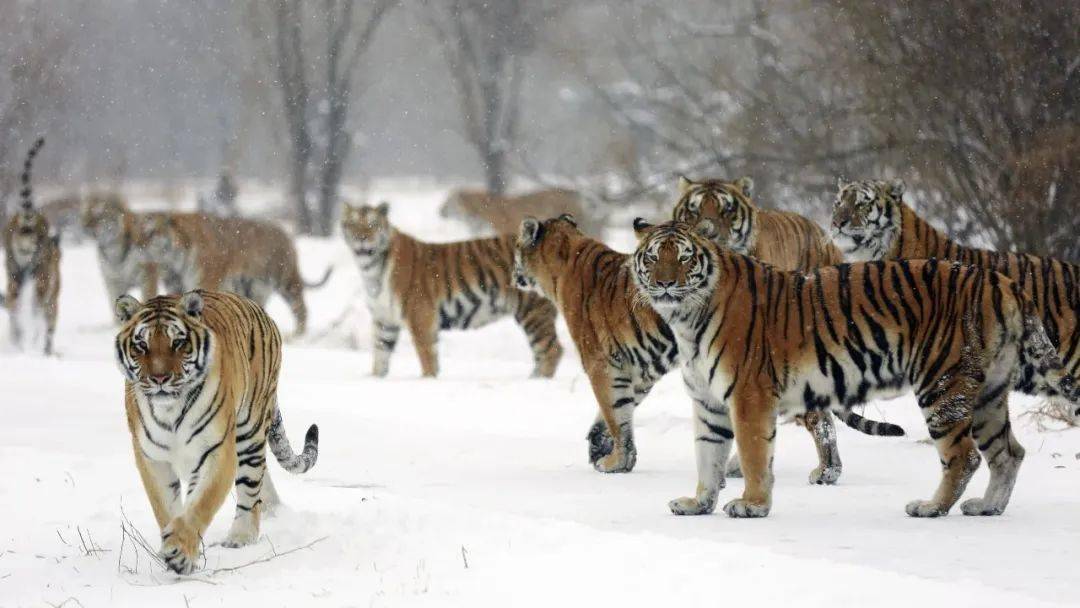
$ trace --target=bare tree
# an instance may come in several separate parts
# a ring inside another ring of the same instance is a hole
[[[881,159],[903,175],[913,175],[925,189],[939,191],[946,205],[958,207],[999,248],[1054,254],[1080,260],[1080,216],[1076,211],[1080,195],[1080,24],[1080,13],[1072,3],[1005,0],[990,4],[972,0],[953,0],[946,11],[932,4],[905,1],[886,5],[845,0],[836,2],[838,22],[850,29],[858,44],[837,50],[836,57],[857,84],[871,113],[882,117],[867,124],[876,140],[892,142],[892,152]]]
[[[625,131],[628,144],[618,151],[632,150],[637,156],[636,163],[620,153],[616,166],[623,178],[600,196],[610,200],[634,199],[673,187],[675,172],[733,177],[749,173],[758,180],[761,204],[792,206],[822,212],[835,175],[870,163],[879,147],[856,133],[861,116],[852,102],[854,91],[834,76],[820,33],[829,29],[828,15],[814,10],[809,0],[706,0],[675,4],[651,0],[639,0],[619,19],[624,29],[608,52],[620,70],[590,64],[588,57],[578,66],[613,123]],[[847,40],[845,32],[831,32],[830,36]]]
[[[289,196],[296,210],[298,226],[301,233],[331,234],[343,168],[352,147],[349,121],[351,102],[356,93],[356,82],[361,58],[371,45],[378,27],[397,0],[378,0],[362,3],[368,9],[358,12],[355,0],[326,0],[315,5],[297,0],[274,0],[273,4],[253,2],[251,21],[256,39],[268,41],[264,51],[272,68],[274,85],[280,92],[282,117],[288,133]]]
[[[439,0],[425,2],[428,22],[441,45],[457,93],[466,142],[476,151],[483,169],[487,191],[497,195],[505,193],[509,180],[509,165],[517,139],[522,100],[521,96],[524,59],[535,50],[540,27],[560,9],[560,4],[538,0]]]

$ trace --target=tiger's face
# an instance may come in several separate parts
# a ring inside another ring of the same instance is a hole
[[[82,226],[100,243],[106,243],[117,240],[123,232],[123,222],[125,211],[121,203],[111,198],[103,198],[91,197],[84,202],[81,217]]]
[[[47,246],[50,239],[48,224],[44,216],[32,208],[24,207],[15,213],[9,221],[7,228],[9,233],[11,252],[17,266],[24,267],[30,264],[37,252],[42,250]]]
[[[122,324],[115,341],[117,358],[121,371],[134,388],[151,401],[167,402],[174,401],[205,380],[209,368],[214,339],[212,333],[202,320],[203,300],[199,292],[193,291],[178,297],[157,297],[143,304],[130,295],[120,296],[114,305],[117,317]]]
[[[385,252],[389,248],[391,237],[391,227],[388,217],[389,205],[385,201],[376,206],[361,205],[356,207],[349,205],[345,206],[341,222],[342,232],[346,243],[356,256],[366,257]]]
[[[849,261],[872,261],[885,259],[901,227],[900,205],[905,187],[901,180],[889,182],[878,180],[868,180],[849,182],[839,179],[838,191],[832,214],[831,238]]]
[[[515,286],[523,290],[543,293],[544,288],[537,276],[550,276],[544,270],[547,265],[565,263],[569,256],[569,236],[573,234],[580,235],[576,220],[571,214],[563,214],[558,217],[542,221],[527,216],[521,223],[514,247],[514,266],[512,275]]]
[[[750,198],[753,188],[753,181],[747,176],[734,181],[711,179],[696,182],[680,175],[679,182],[680,198],[673,211],[673,220],[694,226],[699,233],[718,245],[743,254],[747,253],[752,221],[753,207]]]
[[[634,228],[639,240],[639,244],[632,257],[634,279],[640,292],[647,297],[654,309],[662,314],[699,307],[708,302],[715,285],[715,275],[716,261],[707,241],[690,225],[679,222],[669,222],[653,226],[638,218],[634,223]]]

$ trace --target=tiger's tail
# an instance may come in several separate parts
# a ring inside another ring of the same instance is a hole
[[[267,439],[271,450],[278,462],[286,471],[296,474],[304,473],[311,469],[317,462],[319,434],[317,425],[311,425],[305,436],[304,446],[300,454],[296,454],[292,449],[285,432],[282,416],[279,408],[275,407],[272,423],[269,429]]]
[[[32,209],[33,205],[31,181],[33,161],[44,144],[44,137],[39,137],[30,148],[25,159],[21,176],[21,180],[22,188],[20,192],[21,201],[20,205],[23,210],[28,210]]]
[[[835,413],[838,418],[851,428],[868,435],[879,436],[905,436],[905,430],[901,426],[890,423],[872,420],[864,417],[851,411],[840,411]]]

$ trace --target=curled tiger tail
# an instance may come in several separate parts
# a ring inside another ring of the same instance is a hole
[[[39,137],[30,148],[24,161],[23,170],[21,174],[21,182],[22,188],[20,192],[21,206],[23,210],[28,210],[33,207],[32,198],[32,189],[31,185],[32,167],[34,159],[44,144],[44,137]]]
[[[293,451],[287,437],[284,427],[282,416],[279,409],[275,406],[273,417],[267,436],[267,441],[274,456],[282,468],[291,473],[298,474],[307,472],[315,465],[318,455],[319,434],[317,425],[311,425],[306,433],[303,450],[298,454]]]
[[[875,436],[903,436],[906,434],[904,428],[898,425],[869,419],[850,411],[839,411],[834,414],[848,426],[853,429],[865,434]]]

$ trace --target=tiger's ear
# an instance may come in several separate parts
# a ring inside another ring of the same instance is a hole
[[[890,195],[897,200],[901,199],[906,189],[905,182],[901,179],[895,179],[888,182],[888,187]]]
[[[680,195],[685,193],[694,185],[692,180],[681,174],[678,177],[678,188]]]
[[[639,238],[643,237],[645,232],[653,226],[641,217],[638,217],[633,220],[633,228],[637,237]]]
[[[114,304],[114,313],[119,323],[124,323],[132,318],[142,305],[135,297],[125,294],[117,298]]]
[[[578,225],[577,222],[573,215],[569,213],[564,213],[559,216],[559,220],[564,221],[570,224],[577,229]]]
[[[389,208],[389,202],[383,201],[376,206],[376,210],[378,214],[384,218],[388,216]]]
[[[843,177],[838,175],[837,180],[837,190],[839,191],[843,190],[847,183]]]
[[[735,181],[735,185],[739,188],[746,197],[751,198],[754,185],[754,181],[749,176],[743,176]]]
[[[540,222],[535,217],[527,217],[522,220],[519,229],[519,240],[522,245],[526,247],[531,247],[536,245],[539,240],[541,228]]]
[[[202,295],[197,291],[190,291],[183,294],[179,301],[180,309],[187,315],[194,318],[201,317],[204,307],[204,301]]]

